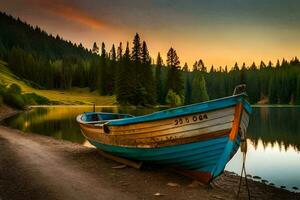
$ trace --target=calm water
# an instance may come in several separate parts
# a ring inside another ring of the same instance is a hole
[[[248,148],[246,166],[247,173],[253,176],[258,176],[266,180],[270,183],[274,183],[277,187],[284,186],[289,190],[298,191],[293,189],[293,187],[300,188],[300,108],[274,108],[265,107],[261,108],[254,108],[254,112],[251,118],[248,131]],[[90,107],[58,106],[60,107],[37,107],[6,120],[8,125],[26,132],[31,132],[49,136],[59,139],[67,140],[89,146],[85,139],[81,134],[78,125],[75,120],[76,115],[93,109]],[[128,113],[135,115],[140,115],[150,113],[154,111],[153,109],[136,109],[128,107],[97,107],[96,111]],[[240,150],[227,165],[226,170],[240,174],[242,157]]]

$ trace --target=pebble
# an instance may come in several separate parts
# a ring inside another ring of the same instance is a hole
[[[159,193],[152,194],[155,196],[164,196],[164,194],[162,194],[158,192]]]
[[[300,188],[296,187],[293,187],[294,190],[298,190]]]
[[[168,186],[173,187],[178,187],[179,185],[179,184],[171,182],[167,183]]]

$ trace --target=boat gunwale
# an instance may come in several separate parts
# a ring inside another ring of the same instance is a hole
[[[187,126],[194,125],[206,122],[211,122],[209,121],[217,120],[221,118],[228,117],[232,115],[233,117],[234,113],[234,110],[233,113],[229,114],[228,113],[224,115],[213,118],[207,119],[204,121],[198,121],[191,123],[184,124],[178,125],[176,127],[160,129],[159,131],[164,131],[164,130]],[[162,125],[156,125],[154,126],[142,128],[139,128],[140,131],[140,129],[155,128],[160,126]],[[181,115],[183,118],[191,115],[192,114],[187,114],[185,115]],[[124,132],[124,130],[114,130],[114,132]],[[136,135],[141,133],[131,133],[127,135]],[[125,135],[127,134],[113,134],[114,136]],[[173,121],[172,123],[164,124],[164,126],[167,126],[173,124]],[[234,106],[230,106],[223,109],[230,108],[234,108]],[[195,112],[200,114],[203,112]],[[149,133],[151,132],[155,132],[156,130],[154,131],[149,131]],[[133,129],[128,129],[131,130],[136,128],[131,128]],[[146,123],[144,122],[139,122],[142,123]],[[164,120],[166,119],[161,119]],[[170,117],[169,119],[171,119]],[[158,119],[157,121],[159,121]],[[129,125],[131,125],[130,123]],[[128,131],[127,129],[126,131]],[[212,111],[213,113],[213,110]]]
[[[184,116],[196,113],[200,113],[208,111],[212,111],[230,107],[235,105],[239,103],[242,103],[245,111],[249,114],[253,111],[250,105],[243,97],[245,97],[248,95],[245,93],[241,93],[241,94],[229,96],[212,100],[199,103],[192,104],[168,109],[151,113],[146,115],[136,116],[132,116],[134,117],[126,118],[109,120],[89,121],[91,122],[85,121],[83,121],[82,118],[85,113],[77,116],[76,119],[78,123],[83,124],[90,124],[88,125],[103,127],[103,125],[114,126],[124,126],[132,124],[155,121],[163,119],[168,119],[174,117]],[[146,117],[151,117],[157,115],[161,113],[165,113],[174,111],[187,108],[191,108],[197,106],[206,105],[204,104],[208,104],[206,108],[192,112],[180,114],[176,114],[176,113],[170,116],[158,118],[150,119],[146,119],[148,118]],[[230,104],[223,106],[222,106],[215,108],[209,108],[209,104],[211,104],[215,103],[219,101],[229,100],[230,99],[237,99],[237,101],[235,102],[228,102],[232,104]],[[134,119],[138,121],[129,122],[126,123],[125,119],[126,120],[132,120]],[[110,123],[115,123],[114,122],[119,123],[123,122],[125,124],[112,124]],[[127,114],[114,113],[113,114],[125,115]],[[143,119],[143,118],[147,118],[143,121],[139,121],[139,119]],[[97,113],[101,113],[103,112],[95,112]],[[109,113],[103,113],[105,114],[111,114]],[[88,113],[92,113],[94,112],[90,112]]]

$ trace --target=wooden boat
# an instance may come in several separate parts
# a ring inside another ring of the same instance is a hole
[[[245,99],[246,93],[236,93],[232,96],[205,102],[165,110],[142,116],[135,116],[123,114],[96,112],[90,112],[77,116],[77,120],[80,125],[83,134],[92,145],[106,152],[133,160],[171,166],[179,168],[185,173],[192,174],[198,178],[202,182],[208,183],[223,172],[226,165],[239,148],[240,142],[245,136],[249,120],[249,116],[252,111],[250,104]]]

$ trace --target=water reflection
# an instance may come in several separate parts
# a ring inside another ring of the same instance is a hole
[[[299,190],[294,190],[293,187],[300,188],[300,175],[299,171],[300,167],[300,155],[298,151],[292,146],[282,149],[283,145],[282,145],[277,142],[265,144],[260,138],[255,144],[249,139],[247,141],[248,147],[246,163],[246,167],[247,173],[253,176],[257,176],[262,178],[259,180],[267,180],[268,184],[273,183],[276,187],[285,186],[288,190],[299,192]],[[231,161],[226,165],[226,170],[234,172],[238,174],[242,173],[241,172],[242,160],[242,154],[239,150]]]
[[[300,145],[300,129],[299,125],[300,113],[300,108],[272,108],[264,107],[262,108],[255,108],[250,120],[249,126],[247,134],[249,139],[247,140],[248,148],[246,164],[247,172],[253,176],[258,176],[270,183],[274,183],[277,187],[286,186],[288,190],[299,192],[298,190],[294,190],[293,187],[300,188],[300,175],[299,171],[300,167],[300,155],[299,151]],[[240,174],[242,162],[242,155],[240,150],[229,163],[226,167],[226,170],[235,172]]]
[[[53,107],[36,107],[30,110],[8,119],[4,122],[10,126],[21,130],[25,132],[31,132],[53,137],[57,139],[62,139],[71,141],[89,146],[85,139],[82,135],[80,131],[79,127],[75,119],[77,115],[78,115],[84,112],[89,112],[93,110],[93,107],[89,107],[85,106],[82,107],[78,106],[55,106]],[[151,113],[159,109],[153,109],[149,108],[143,109],[137,109],[134,107],[96,107],[96,111],[103,112],[110,112],[129,113],[133,115],[139,115]]]
[[[263,146],[263,147],[267,147],[269,145],[273,146],[278,143],[280,149],[285,150],[292,147],[298,152],[300,148],[300,108],[291,108],[293,107],[285,108],[273,108],[264,107],[260,108],[255,108],[253,113],[251,117],[250,124],[248,130],[248,135],[256,149],[260,138]]]

